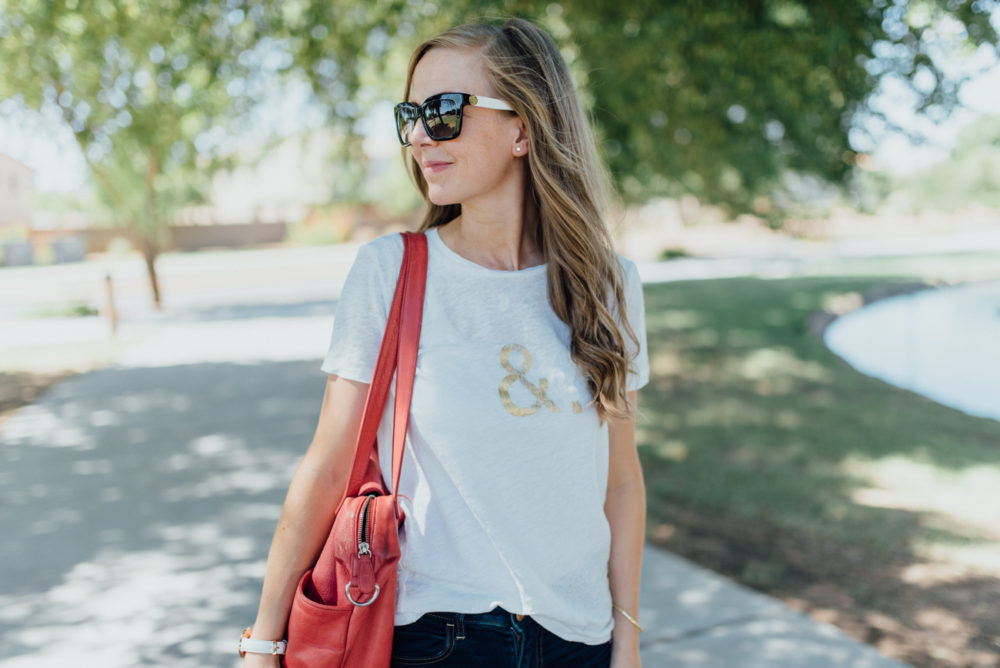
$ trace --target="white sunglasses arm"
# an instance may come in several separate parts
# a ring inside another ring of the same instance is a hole
[[[469,102],[471,105],[490,109],[512,111],[514,110],[506,103],[500,100],[482,96],[470,95]]]

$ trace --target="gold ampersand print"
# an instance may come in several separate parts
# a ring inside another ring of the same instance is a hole
[[[513,416],[526,416],[534,414],[539,408],[546,407],[553,412],[560,411],[555,403],[547,397],[548,380],[544,378],[540,379],[537,387],[524,375],[531,369],[531,356],[528,350],[519,344],[508,344],[503,347],[500,358],[501,364],[505,370],[509,372],[500,383],[499,391],[504,407]],[[516,405],[510,396],[509,390],[515,382],[521,383],[535,398],[535,404],[525,407]],[[510,361],[511,354],[516,351],[522,354],[522,363],[520,369],[515,368]]]

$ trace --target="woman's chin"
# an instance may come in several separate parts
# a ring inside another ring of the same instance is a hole
[[[459,199],[445,191],[431,187],[428,191],[427,198],[433,204],[439,206],[445,206],[459,203]]]

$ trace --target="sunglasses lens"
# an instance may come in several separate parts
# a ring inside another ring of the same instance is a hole
[[[417,120],[419,112],[415,106],[407,103],[402,103],[395,106],[395,117],[398,137],[400,141],[404,146],[410,144],[410,136]]]
[[[394,109],[397,131],[400,142],[405,146],[409,145],[413,130],[422,117],[425,131],[431,140],[442,141],[456,138],[460,134],[462,121],[463,98],[461,94],[448,93],[432,96],[419,106],[404,102],[396,105]]]
[[[454,138],[458,135],[461,128],[461,119],[462,101],[459,96],[451,95],[442,95],[440,96],[433,96],[424,103],[424,116],[430,138],[440,141]]]

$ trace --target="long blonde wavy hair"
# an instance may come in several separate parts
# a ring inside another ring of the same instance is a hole
[[[409,65],[403,99],[409,100],[414,70],[421,59],[431,48],[479,49],[490,84],[524,122],[529,138],[524,223],[526,233],[532,234],[547,263],[548,300],[557,316],[570,327],[570,355],[586,377],[599,418],[629,416],[632,410],[627,401],[626,380],[631,364],[624,339],[627,335],[638,348],[638,340],[626,316],[623,275],[604,218],[612,190],[567,66],[550,35],[529,21],[512,17],[501,25],[475,23],[455,27],[422,43],[413,53]],[[403,148],[403,156],[411,176],[428,206],[419,231],[445,224],[460,215],[461,204],[436,205],[427,198],[428,188],[418,162]]]

